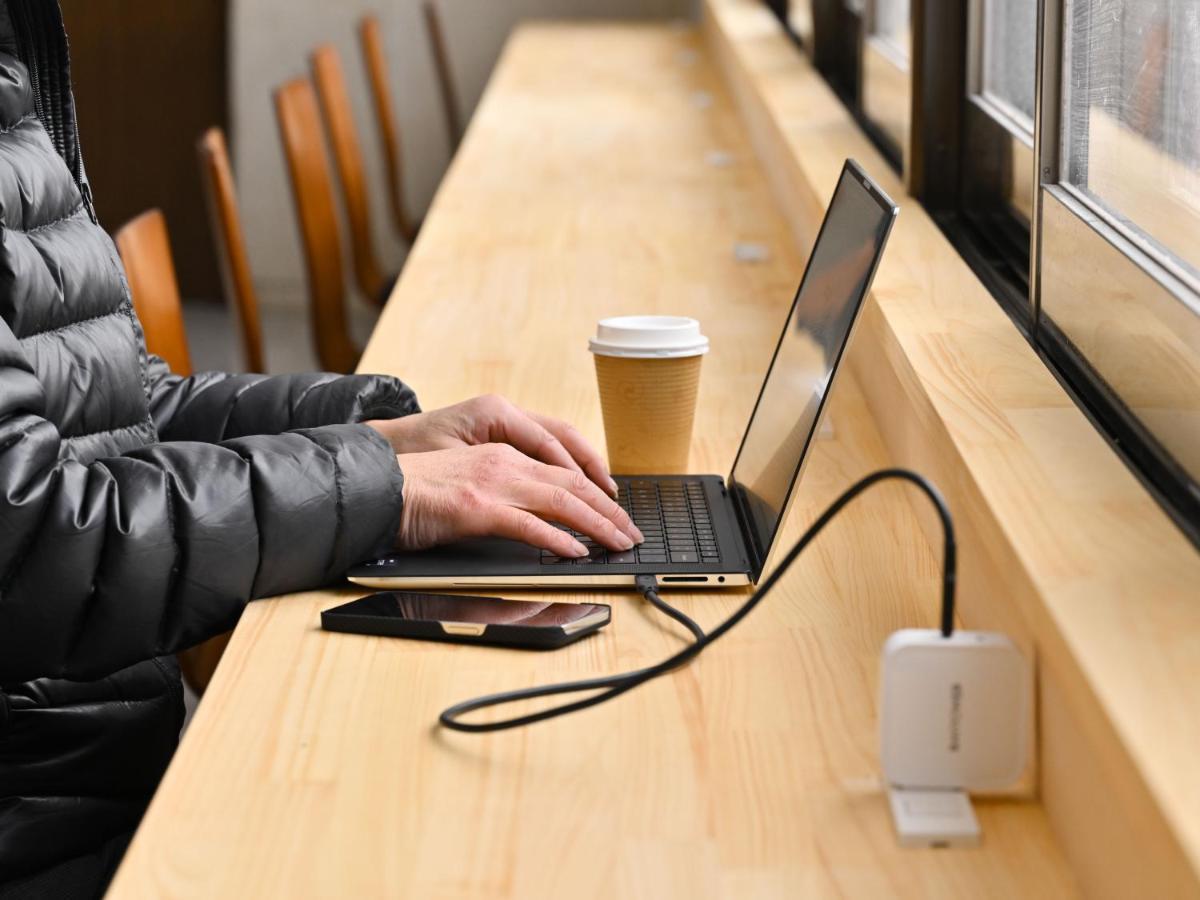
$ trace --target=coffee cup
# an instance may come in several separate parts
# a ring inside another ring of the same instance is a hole
[[[601,319],[588,346],[594,357],[610,468],[614,474],[679,474],[686,473],[703,355],[710,349],[696,319],[673,316],[626,316]]]

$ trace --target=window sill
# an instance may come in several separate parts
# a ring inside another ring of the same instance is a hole
[[[704,0],[705,32],[800,246],[807,252],[845,156],[855,157],[903,205],[851,358],[892,456],[935,477],[953,504],[961,529],[960,615],[968,627],[1003,629],[1019,639],[1038,662],[1039,789],[1048,814],[1085,892],[1111,896],[1200,894],[1200,769],[1194,762],[1200,739],[1200,706],[1194,688],[1200,677],[1200,557],[1092,427],[959,255],[904,187],[846,110],[765,8],[753,0]],[[932,539],[937,525],[923,518]]]

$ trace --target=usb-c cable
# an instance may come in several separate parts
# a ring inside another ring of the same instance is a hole
[[[882,481],[894,479],[905,480],[917,486],[935,506],[942,526],[944,539],[942,585],[941,634],[948,638],[953,633],[956,577],[956,544],[952,518],[941,493],[924,477],[907,469],[894,468],[877,471],[859,480],[830,505],[796,543],[753,595],[737,610],[707,635],[693,619],[660,599],[655,576],[638,576],[636,583],[646,600],[662,612],[686,627],[695,639],[688,646],[655,665],[626,673],[493,694],[462,702],[444,710],[438,720],[443,727],[464,732],[489,732],[524,726],[602,703],[689,662],[745,618],[769,593],[811,542],[844,507],[869,488]],[[460,721],[463,715],[477,710],[535,698],[587,691],[597,692],[581,699],[513,718],[477,723]]]

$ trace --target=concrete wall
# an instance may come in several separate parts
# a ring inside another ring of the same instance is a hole
[[[355,28],[358,17],[370,10],[378,12],[383,26],[406,165],[406,182],[412,214],[423,214],[448,163],[448,145],[419,0],[233,0],[230,13],[231,121],[235,166],[253,273],[265,303],[303,304],[305,288],[299,242],[271,100],[273,87],[294,76],[308,74],[308,49],[322,41],[332,41],[341,52],[373,191],[375,237],[385,264],[398,268],[403,258],[403,246],[394,239],[386,203],[384,175]],[[512,26],[527,18],[605,17],[615,18],[688,16],[694,0],[439,0],[442,17],[465,120],[476,103]]]

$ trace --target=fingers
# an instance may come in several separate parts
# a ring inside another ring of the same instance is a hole
[[[635,544],[643,542],[645,538],[623,509],[582,473],[543,465],[539,465],[532,474],[535,479],[553,485],[558,489],[567,492],[585,506],[589,515],[598,516],[623,536],[628,537]],[[563,519],[555,520],[599,539],[600,535]],[[598,522],[592,527],[604,531],[604,525]],[[578,512],[578,507],[571,507]]]
[[[566,532],[550,524],[527,511],[510,506],[499,504],[493,506],[488,521],[488,533],[518,541],[550,551],[564,558],[572,558],[586,556],[588,552],[586,547]]]
[[[589,537],[610,550],[626,551],[644,538],[625,512],[579,469],[572,470],[534,460],[507,442],[409,454],[397,457],[405,476],[405,497],[398,546],[418,548],[474,536],[493,534],[528,543],[564,557],[586,556],[588,549],[567,531],[549,523],[557,523]]]
[[[634,545],[634,539],[564,486],[537,480],[524,480],[512,485],[510,503],[545,519],[560,523],[588,536],[607,548],[616,551],[630,550]],[[582,480],[587,480],[581,474],[576,476]]]
[[[603,458],[574,427],[564,421],[533,412],[528,412],[524,414],[556,438],[559,443],[578,465],[565,468],[581,468],[594,483],[611,496],[617,496],[618,486],[611,476]]]
[[[578,470],[573,471],[539,462],[524,455],[510,445],[492,445],[484,451],[493,499],[502,504],[516,507],[589,536],[607,548],[619,551],[627,550],[644,539],[625,511]]]

